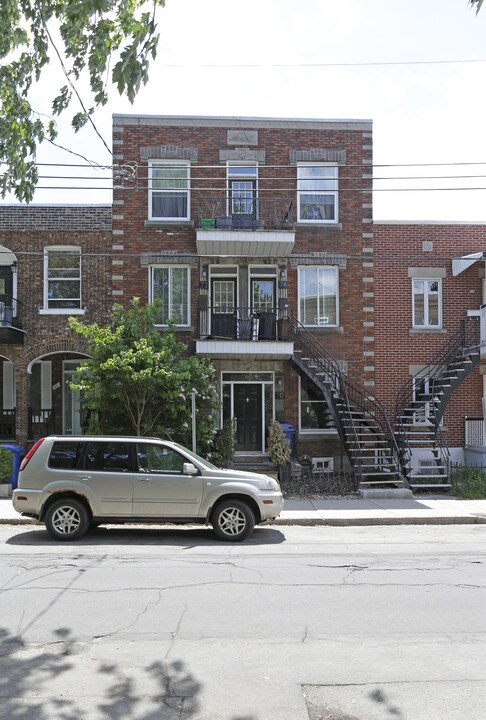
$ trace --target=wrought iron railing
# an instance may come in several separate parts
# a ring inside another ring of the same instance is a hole
[[[5,326],[10,327],[14,325],[18,325],[17,314],[21,304],[17,299],[10,295],[4,294],[0,294],[0,327]]]
[[[280,311],[276,308],[263,310],[255,310],[249,307],[219,306],[211,306],[199,309],[198,332],[198,337],[202,339],[243,340],[259,341],[266,340],[288,340],[289,329],[286,311]]]
[[[54,409],[45,409],[37,410],[30,407],[28,411],[28,428],[29,440],[35,440],[48,435],[54,434],[55,430],[55,413]]]
[[[15,439],[16,435],[16,409],[0,409],[0,439],[5,440],[10,440]]]
[[[349,425],[348,431],[351,435],[356,448],[361,448],[352,410],[353,407],[361,412],[364,417],[368,416],[379,429],[390,450],[391,456],[399,473],[401,467],[399,447],[387,414],[383,406],[375,399],[368,396],[357,383],[353,381],[343,373],[338,362],[305,326],[301,324],[295,316],[290,315],[291,336],[297,349],[301,350],[302,355],[311,359],[316,374],[322,374],[347,408],[347,417]],[[361,480],[362,473],[361,461],[359,455],[355,458],[358,480]]]
[[[203,197],[197,199],[195,220],[198,228],[202,229],[219,230],[292,230],[296,219],[294,211],[295,204],[291,198],[287,197],[271,198],[262,198],[254,197],[248,212],[241,212],[231,213],[231,204],[226,191],[209,190]]]

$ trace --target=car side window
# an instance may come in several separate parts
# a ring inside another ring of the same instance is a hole
[[[165,447],[160,445],[153,445],[144,443],[137,446],[137,452],[138,464],[140,472],[153,473],[178,473],[182,474],[183,464],[188,460],[175,450],[169,447]]]
[[[128,443],[99,442],[88,442],[86,448],[84,464],[86,470],[94,471],[115,472],[126,472],[130,470],[129,451],[129,447]]]
[[[78,463],[82,447],[82,442],[55,442],[52,447],[48,463],[50,468],[59,469],[73,469],[77,468]]]

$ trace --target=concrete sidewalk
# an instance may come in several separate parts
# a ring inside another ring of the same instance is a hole
[[[315,497],[306,499],[294,498],[286,498],[284,511],[273,523],[281,525],[312,525],[347,526],[414,524],[469,524],[486,523],[486,500],[458,500],[447,495],[417,496],[411,499],[376,499]],[[36,521],[22,517],[14,511],[10,498],[0,498],[0,524],[35,524]]]

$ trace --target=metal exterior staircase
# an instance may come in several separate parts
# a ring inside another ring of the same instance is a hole
[[[292,360],[298,371],[311,379],[324,395],[349,458],[360,489],[379,487],[409,487],[401,472],[399,447],[385,410],[379,402],[367,396],[363,390],[343,373],[337,361],[295,317],[291,316],[290,321],[294,343],[294,353]]]
[[[448,489],[450,485],[448,477],[450,454],[441,429],[441,422],[448,402],[455,390],[479,362],[479,321],[475,318],[468,318],[457,332],[427,366],[405,383],[397,397],[397,418],[396,435],[399,447],[402,467],[412,490],[437,488]]]

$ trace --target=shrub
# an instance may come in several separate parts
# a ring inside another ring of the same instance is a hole
[[[211,459],[218,467],[226,467],[232,462],[234,454],[236,429],[234,419],[225,421],[222,428],[217,433],[214,440],[213,450]]]
[[[12,456],[11,451],[5,448],[0,446],[0,483],[9,483],[12,473]]]
[[[285,435],[279,422],[275,419],[270,422],[268,437],[268,448],[271,461],[278,467],[286,466],[290,462],[291,454],[289,443]]]
[[[462,499],[477,499],[486,498],[486,474],[480,467],[461,467],[451,474],[451,489],[453,494]]]

